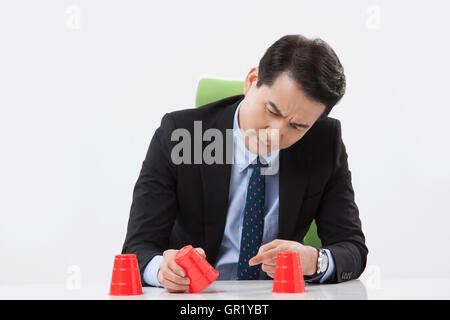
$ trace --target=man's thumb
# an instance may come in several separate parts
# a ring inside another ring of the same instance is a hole
[[[203,257],[207,258],[206,257],[205,251],[201,248],[199,247],[194,249],[198,250],[196,251],[199,252]]]

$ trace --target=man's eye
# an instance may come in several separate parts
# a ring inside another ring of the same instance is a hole
[[[298,126],[291,124],[291,127],[300,131],[304,129],[302,128],[299,126]]]
[[[266,107],[266,108],[269,112],[270,113],[273,115],[278,116],[278,114],[272,111],[270,108]]]

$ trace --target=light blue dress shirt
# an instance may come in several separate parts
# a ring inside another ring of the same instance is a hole
[[[218,255],[215,267],[219,272],[218,280],[232,280],[236,279],[237,271],[237,266],[239,259],[241,235],[242,231],[243,214],[245,206],[248,182],[254,169],[248,166],[256,159],[257,155],[248,150],[245,146],[244,139],[239,126],[238,115],[241,103],[238,106],[234,115],[233,127],[234,145],[234,161],[232,165],[231,174],[228,208],[225,229]],[[263,245],[277,238],[278,231],[279,199],[279,169],[273,174],[266,175],[265,200],[265,205],[266,211],[264,219]],[[155,256],[148,264],[143,273],[143,280],[150,285],[163,287],[157,278],[157,273],[163,256]],[[333,258],[331,253],[327,248],[325,250],[329,258],[329,266],[326,272],[323,276],[305,281],[323,283],[331,276],[335,268]],[[269,167],[276,161],[278,161],[279,154],[279,150],[275,151],[262,156]],[[265,273],[261,269],[260,279],[265,279]]]

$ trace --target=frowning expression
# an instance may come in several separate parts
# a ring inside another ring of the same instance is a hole
[[[258,72],[258,68],[252,68],[246,78],[244,90],[245,97],[241,105],[238,116],[239,122],[239,126],[245,138],[245,145],[252,153],[263,154],[280,149],[284,149],[289,147],[301,139],[323,113],[326,107],[323,103],[316,102],[307,96],[301,88],[299,84],[286,73],[280,74],[275,80],[271,86],[263,85],[257,89],[256,85]]]

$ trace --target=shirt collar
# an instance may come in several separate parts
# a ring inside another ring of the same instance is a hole
[[[238,166],[239,172],[245,170],[250,164],[255,162],[258,155],[254,153],[247,149],[245,145],[243,135],[240,129],[239,125],[238,116],[240,107],[243,99],[239,104],[235,112],[234,117],[233,125],[234,149],[234,164]],[[279,155],[279,149],[274,151],[260,156],[263,160],[270,167]]]

